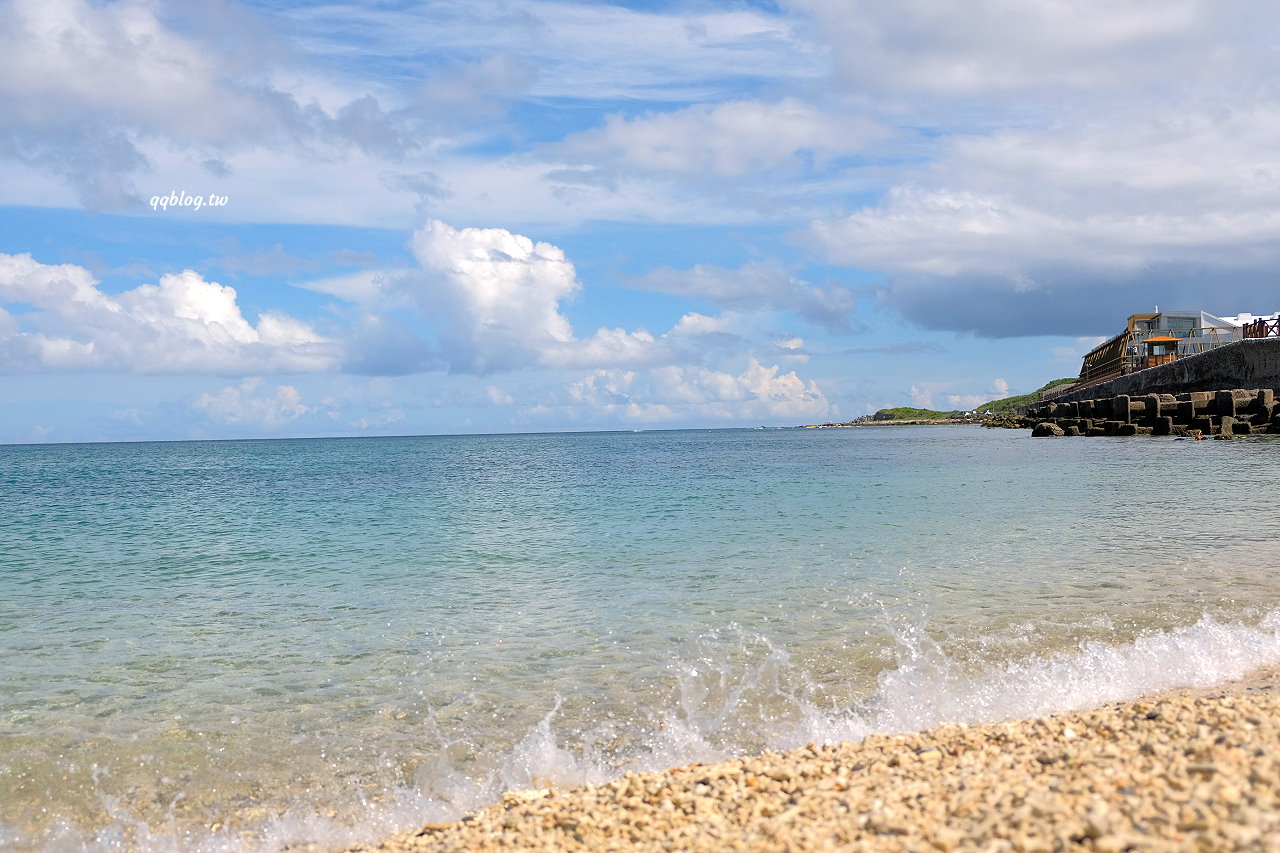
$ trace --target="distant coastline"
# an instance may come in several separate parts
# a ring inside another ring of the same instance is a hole
[[[937,410],[903,406],[883,409],[845,422],[828,422],[820,424],[805,424],[798,427],[804,429],[825,429],[870,426],[970,425],[979,424],[991,426],[1022,426],[1021,422],[1015,423],[1010,419],[1019,411],[1028,406],[1042,402],[1048,396],[1056,396],[1061,392],[1054,390],[1077,383],[1075,376],[1052,380],[1031,393],[988,401],[969,410]]]
[[[839,423],[808,424],[799,426],[803,429],[836,429],[860,427],[942,425],[980,425],[985,418],[972,417],[968,418],[918,419],[900,420],[892,419],[878,420],[862,418],[847,422]]]

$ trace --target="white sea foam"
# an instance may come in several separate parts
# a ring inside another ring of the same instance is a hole
[[[1205,616],[1193,625],[1145,634],[1126,644],[1113,645],[1095,641],[1084,643],[1073,653],[1023,659],[981,674],[967,674],[930,643],[912,645],[913,652],[898,667],[879,674],[877,693],[865,708],[842,715],[812,714],[801,737],[823,741],[861,738],[872,732],[897,732],[927,729],[943,723],[979,723],[1038,716],[1134,698],[1152,692],[1184,686],[1207,686],[1237,679],[1252,669],[1280,663],[1280,610],[1272,610],[1258,624],[1227,623]]]
[[[976,672],[955,662],[921,630],[901,629],[898,662],[880,673],[872,696],[840,708],[820,707],[787,652],[763,638],[736,629],[714,638],[694,661],[673,664],[677,676],[666,708],[640,709],[638,716],[657,721],[642,731],[620,732],[610,723],[578,730],[561,719],[559,706],[540,720],[506,754],[489,756],[489,770],[477,777],[442,760],[425,763],[417,776],[418,789],[402,788],[388,800],[369,804],[355,823],[296,809],[266,821],[249,836],[227,830],[198,833],[145,825],[122,813],[89,840],[68,826],[47,835],[38,846],[45,850],[137,850],[157,853],[280,850],[308,841],[332,848],[368,840],[426,822],[449,820],[498,799],[507,790],[604,782],[631,769],[654,769],[722,758],[765,748],[785,749],[813,742],[860,740],[870,734],[921,730],[948,722],[973,724],[1036,716],[1094,706],[1180,686],[1206,686],[1240,678],[1252,669],[1280,663],[1280,609],[1254,623],[1224,622],[1207,616],[1192,625],[1147,633],[1128,643],[1083,642],[1074,652],[1024,658]],[[734,651],[721,661],[705,656],[709,648]],[[621,751],[604,746],[618,743],[620,733],[629,746]]]
[[[924,730],[947,722],[971,724],[1032,717],[1089,707],[1182,686],[1207,686],[1237,679],[1253,669],[1280,663],[1280,609],[1255,624],[1227,623],[1207,616],[1192,625],[1142,635],[1132,642],[1114,645],[1095,641],[1083,643],[1074,652],[1025,658],[976,673],[950,659],[940,647],[919,635],[905,636],[898,665],[880,672],[874,696],[838,709],[821,707],[797,688],[799,678],[785,652],[755,637],[769,651],[749,665],[732,667],[709,680],[701,677],[708,662],[684,665],[671,708],[659,712],[660,726],[636,738],[637,748],[617,761],[581,741],[570,745],[557,736],[554,714],[542,720],[492,776],[508,787],[597,783],[626,769],[657,769],[732,756],[756,748],[786,749],[810,742],[826,743],[861,739],[870,734]]]

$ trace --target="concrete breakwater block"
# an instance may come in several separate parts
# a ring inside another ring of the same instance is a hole
[[[1023,426],[1032,428],[1035,437],[1082,436],[1189,435],[1193,434],[1234,436],[1267,433],[1280,435],[1280,404],[1276,388],[1236,389],[1199,391],[1176,394],[1152,393],[1139,395],[1119,394],[1105,398],[1077,400],[1063,403],[1049,402],[1030,407],[1022,421]]]

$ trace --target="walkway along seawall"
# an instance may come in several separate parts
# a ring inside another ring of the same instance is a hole
[[[1280,337],[1245,340],[1065,394],[1027,409],[1022,422],[1038,436],[1077,435],[1242,435],[1264,433],[1280,434]]]

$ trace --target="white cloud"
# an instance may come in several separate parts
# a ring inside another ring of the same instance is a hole
[[[605,367],[654,363],[672,358],[667,342],[644,329],[601,328],[588,338],[577,337],[560,304],[571,299],[582,289],[574,267],[559,247],[501,229],[453,228],[439,221],[429,221],[414,237],[411,244],[422,269],[372,282],[379,293],[408,294],[440,329],[440,355],[454,371],[480,374],[535,365],[551,367]],[[697,323],[692,320],[673,331],[686,341]],[[355,287],[357,297],[370,299],[368,294]]]
[[[413,294],[428,315],[440,314],[447,319],[441,335],[450,363],[463,370],[480,373],[516,367],[575,341],[569,322],[560,312],[559,303],[581,289],[573,266],[558,247],[501,229],[453,228],[439,221],[430,221],[413,236],[411,246],[426,275],[414,288]]]
[[[564,158],[612,167],[702,177],[736,177],[782,167],[805,168],[801,157],[812,158],[820,169],[830,159],[860,152],[872,144],[884,141],[891,133],[883,126],[863,116],[833,114],[790,97],[776,103],[740,101],[698,105],[672,112],[654,113],[631,119],[616,114],[607,117],[602,127],[569,136],[552,149]]]
[[[2,362],[8,372],[106,370],[136,373],[203,373],[315,372],[333,369],[340,360],[336,345],[299,320],[277,312],[263,312],[255,326],[241,314],[235,289],[208,281],[191,270],[163,276],[157,285],[143,285],[113,296],[102,291],[88,269],[73,265],[43,265],[28,255],[0,255],[0,302],[29,304],[34,310],[0,317],[0,351],[6,355]]]
[[[713,317],[696,312],[691,312],[682,316],[670,333],[671,335],[694,336],[727,333],[733,325],[731,318],[723,315]]]
[[[779,366],[765,366],[752,357],[742,372],[738,374],[696,366],[665,365],[644,370],[597,370],[571,385],[568,390],[570,403],[587,407],[593,416],[638,422],[685,420],[760,420],[790,422],[801,419],[823,419],[834,415],[835,409],[815,382],[802,380],[794,371],[782,373]]]
[[[948,408],[948,411],[966,411],[971,410],[985,402],[996,398],[989,395],[976,394],[978,395],[947,395],[946,399]]]
[[[797,42],[791,20],[747,7],[695,9],[681,8],[665,14],[609,4],[528,0],[517,5],[481,4],[459,0],[434,0],[391,8],[363,3],[331,3],[320,6],[296,5],[288,13],[315,53],[342,55],[350,51],[350,33],[359,31],[361,54],[405,62],[406,57],[425,56],[463,64],[480,62],[495,54],[514,58],[538,69],[532,92],[538,98],[580,98],[592,102],[610,99],[676,101],[705,100],[745,78],[812,80],[820,74],[821,51]]]
[[[983,403],[1008,396],[1009,385],[1003,378],[996,378],[991,384],[988,390],[975,394],[962,394],[946,393],[942,395],[944,411],[963,411],[970,410]],[[915,407],[930,409],[935,409],[935,396],[959,384],[955,381],[940,382],[930,381],[921,381],[911,386],[909,392]]]
[[[244,380],[237,385],[225,386],[215,394],[203,393],[193,404],[193,408],[224,424],[276,428],[314,411],[302,403],[300,393],[292,386],[286,385],[276,386],[273,392],[265,394],[255,394],[263,384],[261,378],[253,377]]]
[[[407,418],[405,414],[400,408],[393,406],[388,406],[373,416],[361,417],[350,422],[350,426],[362,430],[375,429],[407,423]]]
[[[912,384],[909,391],[914,406],[918,408],[932,409],[933,405],[933,394],[936,389],[930,383]]]
[[[767,367],[752,359],[748,368],[738,379],[771,417],[824,417],[834,413],[834,407],[829,404],[814,381],[805,382],[793,371],[783,374],[777,365]]]
[[[902,162],[878,173],[886,182],[870,203],[860,199],[851,213],[821,216],[807,231],[808,243],[831,262],[883,272],[882,304],[921,325],[993,336],[1097,333],[1100,317],[1132,314],[1134,304],[1202,304],[1209,289],[1230,291],[1232,305],[1263,304],[1269,296],[1270,271],[1280,260],[1280,163],[1274,142],[1280,132],[1280,101],[1271,82],[1280,71],[1280,57],[1256,23],[1271,13],[1268,4],[1249,0],[1124,0],[1114,3],[1033,0],[984,0],[942,8],[926,0],[887,3],[792,0],[785,8],[812,16],[838,64],[835,86],[882,118],[930,130],[915,141]]]
[[[785,362],[791,364],[806,364],[810,359],[810,355],[805,349],[805,341],[798,337],[790,337],[773,341],[766,349],[779,357]]]
[[[708,316],[694,311],[685,315],[667,332],[658,336],[645,329],[601,328],[585,338],[576,334],[561,307],[582,290],[573,264],[558,247],[498,228],[456,228],[430,219],[410,241],[420,269],[369,273],[309,283],[305,287],[358,302],[376,312],[411,303],[440,334],[434,355],[453,372],[483,374],[534,366],[561,368],[605,368],[700,362],[714,349],[743,350],[744,340],[734,332],[743,311],[791,310],[813,322],[833,328],[846,328],[853,305],[852,293],[841,285],[816,288],[790,276],[781,265],[761,262],[736,270],[700,266],[687,273],[664,269],[636,281],[646,287],[702,297],[741,310],[735,315]],[[385,347],[387,334],[379,332],[352,342],[351,363],[360,362],[365,347]],[[381,366],[388,359],[378,358],[372,361]]]
[[[561,308],[581,290],[574,266],[558,247],[501,229],[456,228],[432,219],[410,241],[420,269],[382,272],[311,283],[306,287],[356,301],[376,312],[411,303],[439,335],[438,345],[418,342],[452,373],[484,375],[530,368],[594,370],[569,394],[570,402],[635,419],[667,419],[676,404],[701,406],[716,417],[804,417],[825,414],[831,407],[815,384],[753,360],[746,373],[735,375],[708,366],[755,350],[789,364],[807,363],[803,339],[764,333],[771,341],[756,349],[742,332],[758,337],[760,330],[743,329],[743,313],[710,316],[693,311],[682,316],[668,332],[657,336],[645,329],[599,328],[590,336],[578,336]],[[703,268],[694,271],[692,289],[722,303],[765,309],[797,305],[801,313],[841,301],[849,294],[842,288],[817,289],[791,278],[781,267],[761,263],[738,271]],[[390,366],[414,363],[411,344],[387,348],[389,323],[375,312],[365,317],[371,333],[349,338],[348,365],[369,364],[362,372],[386,372]],[[489,385],[489,404],[515,404],[509,393]],[[679,289],[679,274],[672,272],[646,280]],[[831,325],[841,314],[817,318]]]
[[[814,286],[797,278],[781,263],[774,261],[752,261],[737,269],[701,264],[687,270],[660,268],[628,281],[634,287],[704,299],[720,307],[740,311],[790,311],[810,322],[837,331],[848,330],[856,308],[855,296],[847,286],[832,283],[824,287]]]
[[[1049,350],[1055,360],[1070,362],[1078,369],[1083,356],[1108,339],[1108,336],[1090,336],[1077,338],[1073,345],[1054,347]]]
[[[176,189],[228,195],[231,206],[201,212],[208,220],[314,222],[405,227],[417,211],[454,221],[521,223],[578,222],[595,217],[621,221],[743,221],[763,215],[761,205],[726,204],[670,182],[635,174],[590,187],[570,173],[592,171],[591,163],[468,151],[478,143],[538,149],[546,129],[504,115],[513,99],[577,99],[594,107],[603,102],[707,103],[765,79],[809,82],[820,74],[822,50],[800,43],[788,17],[750,9],[656,12],[572,2],[535,2],[508,9],[443,0],[393,8],[341,3],[283,9],[222,4],[169,4],[137,0],[13,0],[0,6],[0,104],[9,134],[0,139],[0,185],[9,204],[69,203],[60,181],[92,209],[138,208],[151,195]],[[830,117],[792,98],[772,103],[709,105],[679,121],[718,129],[727,144],[738,126],[748,130],[728,147],[703,148],[728,170],[839,155],[872,123],[856,116]]]
[[[1091,123],[959,138],[942,147],[941,158],[910,181],[891,188],[877,203],[840,218],[816,222],[807,230],[810,243],[833,262],[882,270],[889,276],[882,300],[922,325],[1000,335],[1097,333],[1096,316],[1126,316],[1142,304],[1205,305],[1209,289],[1230,288],[1235,305],[1266,304],[1271,270],[1280,260],[1280,159],[1273,141],[1280,132],[1280,100],[1264,97],[1238,110],[1204,103],[1176,105],[1145,105],[1099,116]]]
[[[905,184],[892,188],[879,203],[839,220],[815,224],[814,233],[830,258],[888,269],[952,276],[968,271],[1011,277],[1031,267],[1060,263],[1104,269],[1131,269],[1155,261],[1231,260],[1242,249],[1256,259],[1276,257],[1275,238],[1280,235],[1280,156],[1272,142],[1280,132],[1280,100],[1263,100],[1243,110],[1221,111],[1211,104],[1185,105],[1191,110],[1173,117],[1150,107],[1124,115],[1099,116],[1094,123],[954,139],[921,179],[935,185]]]
[[[542,353],[541,363],[551,366],[572,367],[606,365],[639,365],[669,358],[665,341],[660,341],[644,329],[629,331],[619,328],[610,329],[600,328],[589,338],[560,344],[549,348]]]
[[[490,385],[485,388],[486,395],[490,403],[496,406],[509,406],[515,404],[515,399],[509,392],[503,389]]]
[[[973,0],[958,5],[919,0],[879,3],[868,0],[788,0],[787,7],[812,14],[819,26],[813,33],[830,47],[843,82],[854,91],[991,97],[1004,93],[1079,90],[1104,97],[1097,89],[1114,87],[1119,80],[1127,87],[1150,83],[1165,86],[1184,77],[1188,68],[1201,69],[1231,61],[1230,57],[1202,51],[1206,35],[1229,33],[1243,22],[1239,10],[1250,4],[1204,0],[1109,0],[1105,2],[1065,2],[1061,0]]]
[[[460,119],[471,120],[478,118],[493,120],[505,112],[509,99],[527,93],[537,77],[536,66],[509,53],[499,53],[494,55],[463,64],[460,68],[447,70],[434,74],[417,87],[415,94],[416,106],[430,122],[442,124],[458,124]]]
[[[7,136],[0,143],[0,154],[63,178],[90,208],[124,208],[140,202],[132,179],[151,168],[150,147],[175,149],[194,162],[214,165],[206,180],[226,169],[226,153],[260,146],[308,153],[312,159],[339,157],[353,149],[395,157],[409,145],[407,129],[383,111],[374,97],[364,94],[331,111],[275,86],[273,68],[292,54],[262,32],[268,28],[242,10],[188,9],[185,14],[198,20],[183,33],[166,23],[159,4],[136,0],[100,4],[77,0],[14,0],[0,7],[0,108],[5,112]]]

